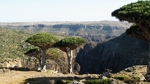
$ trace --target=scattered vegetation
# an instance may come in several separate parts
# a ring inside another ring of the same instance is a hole
[[[140,78],[135,76],[131,77],[123,76],[117,76],[112,78],[117,79],[123,81],[127,83],[134,84],[138,82],[140,82]]]
[[[34,33],[31,33],[23,31],[16,30],[3,27],[0,27],[0,62],[4,62],[5,61],[9,58],[16,59],[17,57],[21,58],[26,59],[26,56],[24,56],[24,51],[25,53],[28,49],[33,48],[33,46],[29,44],[25,43],[25,41],[28,37],[32,35]]]

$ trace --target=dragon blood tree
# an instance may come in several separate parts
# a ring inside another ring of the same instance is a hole
[[[36,34],[28,38],[26,41],[27,42],[35,46],[38,46],[41,50],[42,57],[41,66],[41,71],[46,71],[46,51],[50,48],[54,47],[54,44],[59,41],[58,40],[54,35],[47,33],[39,33],[37,34]]]
[[[117,9],[112,12],[112,16],[116,17],[117,18],[121,21],[127,21],[133,23],[133,24],[130,28],[126,30],[126,34],[132,37],[133,37],[144,40],[144,41],[149,42],[149,46],[150,44],[150,1],[148,0],[139,0],[139,1],[128,4],[123,6],[118,9]],[[150,66],[147,70],[148,72],[146,73],[150,74],[150,68],[149,70]],[[150,56],[150,45],[149,47],[149,58]]]
[[[73,60],[72,51],[73,50],[82,45],[86,43],[85,40],[81,39],[83,38],[77,37],[68,37],[64,38],[58,42],[56,43],[56,47],[57,47],[61,50],[65,52],[66,52],[66,53],[68,57],[68,71],[71,75],[73,73],[72,68],[72,58]]]

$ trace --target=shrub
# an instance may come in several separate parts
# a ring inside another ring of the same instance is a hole
[[[131,77],[123,76],[119,76],[117,77],[113,77],[113,78],[123,81],[127,83],[134,84],[138,82],[140,82],[140,78],[135,76]]]
[[[131,78],[135,80],[133,81],[140,82],[140,78],[136,76],[134,76]]]

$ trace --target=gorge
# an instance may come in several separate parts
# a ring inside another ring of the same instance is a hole
[[[81,74],[86,73],[101,73],[107,69],[111,69],[113,73],[114,72],[117,72],[127,67],[128,67],[139,64],[147,64],[148,60],[148,43],[145,42],[128,36],[124,33],[129,27],[131,24],[126,22],[110,21],[94,21],[92,22],[37,22],[7,23],[0,23],[0,25],[3,29],[5,27],[19,31],[24,32],[23,34],[28,34],[29,36],[35,33],[40,32],[48,32],[56,35],[60,37],[60,38],[66,36],[70,35],[73,36],[79,36],[83,38],[87,41],[86,45],[79,48],[74,52],[75,57],[74,58],[75,62],[73,63],[79,65],[80,67],[79,73]],[[22,54],[31,46],[23,42],[28,36],[26,35],[21,35],[24,37],[20,39],[22,43],[18,43],[14,46],[17,46],[20,50],[17,52],[22,52]],[[66,62],[64,58],[62,58],[58,61],[59,60],[53,60],[55,61],[50,64],[51,65],[52,64],[58,68],[63,64],[64,66]],[[3,48],[5,46],[9,46],[4,43],[4,42],[8,42],[8,39],[2,39],[0,44],[3,44]],[[3,32],[1,32],[1,38],[4,37],[4,38],[10,35],[3,34]],[[59,71],[63,72],[66,72],[67,67],[63,66],[62,70]],[[13,53],[14,51],[7,50],[3,52]],[[13,49],[13,45],[9,47],[11,48],[12,47]],[[65,58],[65,54],[61,54],[64,56]],[[3,56],[2,54],[0,57],[2,58]],[[48,67],[51,68],[50,66]]]

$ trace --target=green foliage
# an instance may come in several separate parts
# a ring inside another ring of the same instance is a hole
[[[134,76],[131,78],[138,82],[140,82],[140,78],[136,76]]]
[[[48,58],[52,58],[56,59],[60,58],[60,53],[58,49],[54,48],[49,48],[46,53]]]
[[[112,81],[112,79],[92,79],[84,81],[85,84],[110,84]]]
[[[112,78],[118,79],[127,83],[134,84],[138,82],[140,82],[140,78],[135,76],[131,77],[123,76],[116,76],[118,77],[114,77]]]
[[[48,43],[54,42],[59,40],[53,35],[48,33],[38,33],[34,35],[27,39],[26,42],[36,42],[34,43],[38,42],[36,43],[41,43],[50,42]]]
[[[81,39],[83,38],[77,37],[67,37],[65,38],[64,38],[58,42],[56,44],[57,47],[66,52],[67,52],[66,48],[69,48],[69,50],[72,50],[78,47],[79,46],[80,46],[86,43],[85,40]]]
[[[84,44],[86,42],[84,40],[78,37],[67,37],[65,38],[60,41],[64,46],[69,46],[67,47],[74,45],[74,46],[78,46]]]
[[[136,38],[141,39],[147,42],[150,42],[150,37],[149,39],[150,35],[149,33],[150,29],[150,25],[149,27],[150,23],[150,1],[148,0],[141,0],[139,1],[125,5],[118,9],[112,12],[112,16],[114,16],[120,20],[121,21],[126,21],[134,23],[134,25],[133,25],[128,29],[127,29],[126,33],[131,36]]]
[[[51,47],[52,47],[55,42],[60,41],[57,39],[58,38],[53,35],[48,33],[38,33],[28,38],[26,41],[27,42],[35,46],[37,46],[41,48],[47,49]]]
[[[147,1],[142,0],[144,1],[138,1],[134,3],[132,3],[125,5],[118,9],[112,12],[112,16],[114,16],[119,19],[121,20],[125,20],[129,18],[130,18],[130,19],[134,17],[135,20],[138,19],[137,21],[137,23],[140,17],[140,20],[149,19],[150,19],[150,1],[145,0]]]
[[[27,39],[31,34],[27,32],[15,30],[7,28],[1,27],[0,28],[0,62],[2,62],[6,60],[7,58],[11,58],[14,59],[18,57],[21,58],[27,58],[24,56],[24,52],[25,52],[29,49],[34,47],[30,45],[31,44],[25,43],[25,39]]]

